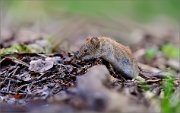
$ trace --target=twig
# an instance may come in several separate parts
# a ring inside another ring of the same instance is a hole
[[[18,83],[22,82],[22,81],[11,78],[6,78],[6,80],[12,80],[10,81]]]
[[[12,74],[14,76],[17,71],[19,68],[19,66],[17,66],[14,70]]]
[[[141,70],[140,72],[140,76],[143,76],[147,78],[147,79],[152,78],[158,78],[163,79],[167,77],[167,75],[171,74],[168,72],[163,71],[165,72],[161,71],[162,72],[152,72],[146,71],[142,70],[144,71]]]
[[[30,65],[14,57],[10,58],[15,62],[23,65],[29,68]]]
[[[31,89],[31,88],[33,85],[38,83],[52,78],[58,75],[53,75],[51,76],[42,78],[41,80],[33,81],[30,85],[29,89]],[[29,85],[28,83],[27,85]]]
[[[8,91],[4,91],[0,90],[0,93],[5,94],[10,94],[14,95],[18,94],[23,95],[32,95],[30,94],[24,93],[20,93]]]
[[[7,88],[7,91],[9,91],[11,83],[11,80],[9,80]]]
[[[45,77],[40,80],[33,82],[33,84],[34,84],[47,80],[52,78],[56,76],[58,76],[54,74],[54,75],[47,77]]]
[[[153,80],[146,80],[147,83],[156,83],[162,81],[162,79],[157,79]]]
[[[156,79],[152,80],[154,79],[150,79],[142,82],[137,82],[141,84],[148,84],[157,83],[162,81],[162,79]]]
[[[20,86],[15,90],[18,91],[22,88],[29,85],[30,84],[25,84]]]

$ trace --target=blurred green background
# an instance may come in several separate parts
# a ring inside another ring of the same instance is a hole
[[[134,19],[138,21],[148,21],[157,16],[165,16],[170,17],[176,21],[180,20],[180,12],[179,14],[180,8],[180,0],[3,0],[5,8],[5,10],[9,10],[18,17],[19,16],[26,18],[40,15],[45,12],[45,13],[52,14],[59,14],[63,13],[74,14],[79,14],[91,16],[105,17],[108,16],[116,18],[124,16],[127,17]]]

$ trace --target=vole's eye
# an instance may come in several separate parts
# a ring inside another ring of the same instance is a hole
[[[87,50],[87,49],[85,49],[84,51],[86,54]]]

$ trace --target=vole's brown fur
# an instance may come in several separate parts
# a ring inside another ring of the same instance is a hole
[[[81,47],[77,56],[82,58],[83,59],[89,59],[96,58],[100,57],[109,62],[117,71],[121,73],[124,77],[132,79],[133,78],[139,74],[139,70],[136,62],[134,58],[133,57],[131,50],[130,51],[129,47],[123,45],[110,38],[106,37],[88,37],[86,41],[82,47]]]

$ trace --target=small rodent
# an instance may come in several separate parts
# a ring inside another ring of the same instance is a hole
[[[130,49],[129,48],[129,47],[123,45],[110,38],[106,37],[88,37],[86,40],[86,41],[80,48],[79,52],[77,53],[77,57],[81,58],[84,60],[92,59],[93,58],[97,58],[101,57],[102,58],[111,64],[116,71],[117,71],[123,76],[126,78],[131,79],[135,78],[138,74],[139,76],[139,71],[137,63],[134,58]]]

